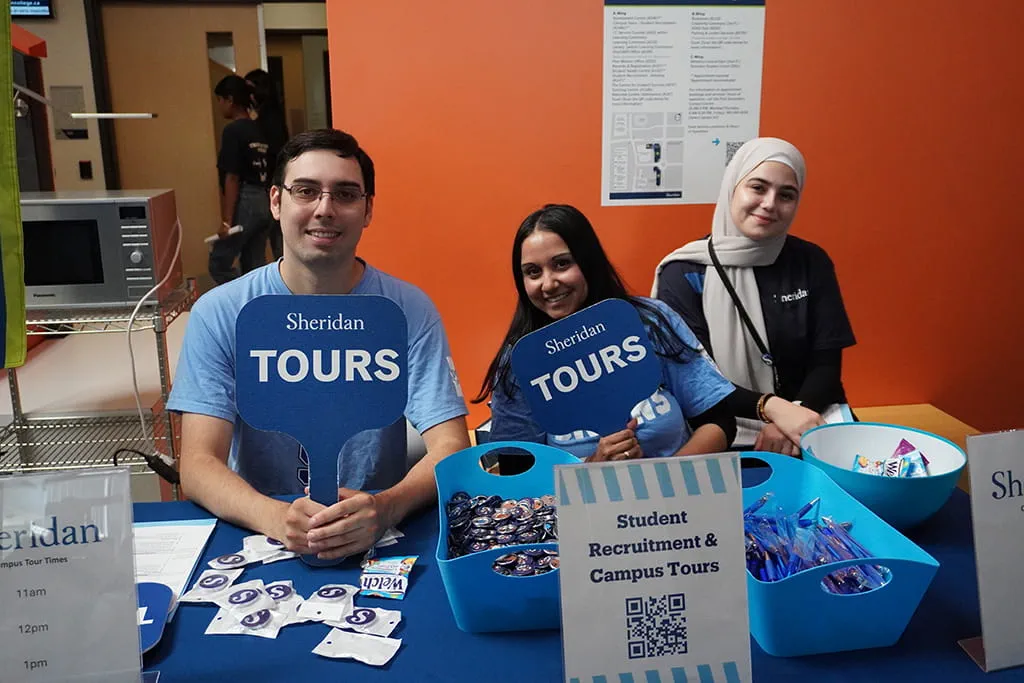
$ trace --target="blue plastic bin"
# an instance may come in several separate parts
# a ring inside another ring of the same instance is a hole
[[[492,565],[499,556],[527,548],[557,549],[557,543],[539,543],[507,546],[449,559],[446,503],[456,491],[464,491],[471,495],[496,495],[506,498],[538,497],[554,493],[553,465],[579,463],[578,459],[564,451],[541,444],[521,442],[494,442],[460,451],[442,460],[435,468],[439,502],[439,534],[436,558],[456,623],[461,630],[468,632],[486,632],[554,629],[560,626],[559,570],[528,577],[505,576],[493,571]],[[480,463],[481,456],[497,449],[510,447],[528,451],[536,459],[530,469],[517,475],[501,476],[485,472]]]
[[[887,522],[898,529],[908,529],[927,520],[946,503],[956,486],[966,462],[966,455],[960,447],[945,438],[913,428],[879,423],[831,423],[804,432],[801,443],[804,460],[821,469],[847,492]],[[894,452],[902,438],[911,442],[929,459],[928,476],[919,478],[884,477],[852,470],[855,455],[863,455],[873,460],[884,460]]]
[[[765,482],[743,490],[744,506],[748,506],[770,490],[775,495],[761,512],[766,513],[779,505],[789,514],[816,497],[820,498],[819,515],[832,517],[837,522],[853,522],[851,534],[874,558],[848,560],[806,570],[776,582],[763,582],[747,573],[750,625],[751,634],[762,648],[770,655],[788,657],[895,645],[901,636],[938,569],[938,562],[848,494],[819,469],[795,459],[767,453],[747,452],[741,455],[746,462],[762,460],[773,470]],[[821,582],[825,576],[841,568],[863,564],[880,565],[890,569],[892,579],[882,587],[862,594],[838,595],[826,591]]]

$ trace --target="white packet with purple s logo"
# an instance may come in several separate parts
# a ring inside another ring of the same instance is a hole
[[[243,570],[239,568],[226,570],[204,570],[190,590],[185,593],[179,598],[179,602],[196,603],[203,603],[214,602],[216,598],[229,591],[235,580],[242,574]]]
[[[354,598],[359,589],[354,586],[342,584],[328,584],[323,586],[315,592],[298,607],[297,615],[307,620],[320,621],[339,621],[352,612],[354,603]]]
[[[284,626],[299,623],[303,623],[310,620],[298,616],[297,611],[304,601],[303,597],[295,591],[291,580],[280,580],[265,585],[264,590],[274,601],[274,611],[285,616]]]
[[[261,558],[253,551],[243,549],[237,552],[225,554],[214,559],[208,562],[208,566],[214,569],[221,570],[240,568],[260,561]]]
[[[286,622],[286,616],[272,610],[265,609],[250,613],[240,619],[222,607],[211,621],[205,632],[206,635],[249,635],[271,639],[275,639]]]
[[[365,634],[377,636],[390,636],[397,627],[401,621],[401,612],[394,610],[388,610],[380,608],[369,608],[355,607],[351,614],[338,621],[324,621],[326,625],[340,629],[346,629]]]
[[[265,591],[262,580],[256,579],[238,584],[225,593],[217,597],[214,602],[240,620],[244,617],[261,610],[273,610],[275,602]]]

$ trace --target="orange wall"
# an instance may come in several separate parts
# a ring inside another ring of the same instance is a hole
[[[1019,264],[1024,220],[1011,197],[1020,196],[1019,166],[1024,153],[1017,102],[1024,66],[1018,55],[1024,3],[1019,0],[945,0],[925,5],[878,0],[767,0],[761,134],[790,138],[807,156],[810,181],[793,232],[823,245],[834,259],[859,344],[847,353],[844,378],[854,406],[931,402],[983,430],[1024,426],[1021,408],[1024,366],[1019,357],[1024,293]],[[709,231],[712,206],[600,208],[602,7],[598,0],[440,0],[416,4],[328,2],[334,125],[353,132],[374,157],[379,173],[377,210],[360,252],[373,263],[422,286],[441,309],[466,391],[474,393],[510,319],[514,296],[509,264],[511,239],[522,216],[546,201],[574,203],[591,218],[613,260],[637,292],[647,292],[654,266],[664,253]],[[487,414],[476,407],[474,421]]]

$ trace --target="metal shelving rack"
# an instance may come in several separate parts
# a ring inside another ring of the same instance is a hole
[[[148,449],[141,430],[137,413],[95,413],[67,416],[30,416],[23,413],[16,369],[9,369],[8,379],[12,408],[12,423],[0,430],[0,475],[17,472],[26,473],[68,469],[96,468],[114,464],[113,454],[117,448]],[[152,330],[155,336],[160,382],[160,400],[146,415],[149,431],[160,451],[176,459],[180,431],[177,418],[165,409],[171,384],[166,341],[166,328],[193,304],[196,297],[195,281],[190,278],[159,305],[142,308],[132,323],[132,332]],[[26,322],[28,335],[59,335],[127,332],[132,310],[131,306],[100,309],[53,309],[28,311]],[[128,466],[133,473],[148,472],[148,466],[140,456],[128,455],[117,460],[117,464]]]

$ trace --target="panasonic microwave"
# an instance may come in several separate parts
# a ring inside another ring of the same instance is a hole
[[[175,255],[178,242],[177,215],[173,190],[138,190],[134,191],[26,192],[21,194],[21,216],[23,225],[26,305],[28,309],[112,307],[133,306],[160,281],[167,279],[146,303],[156,305],[183,282],[180,251]]]

